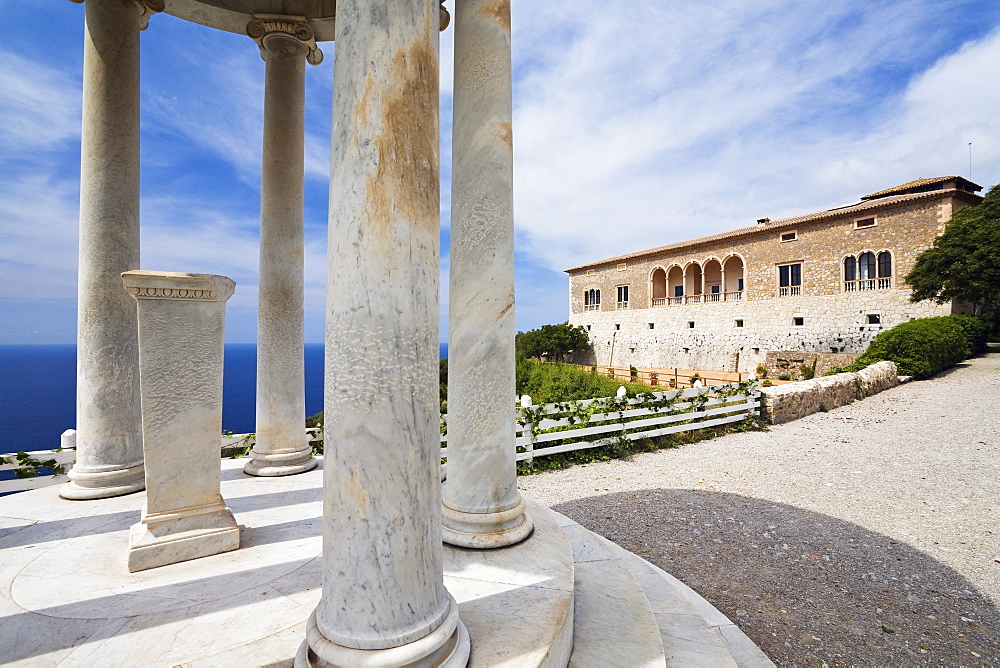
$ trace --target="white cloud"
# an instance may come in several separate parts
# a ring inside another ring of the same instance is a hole
[[[208,152],[230,165],[242,181],[259,186],[262,148],[265,64],[255,43],[247,37],[206,30],[200,26],[172,20],[149,34],[150,50],[162,51],[173,67],[159,70],[148,73],[144,94],[143,121],[161,153],[182,145],[188,153]],[[320,45],[326,55],[321,66],[307,66],[306,101],[305,176],[325,183],[329,176],[329,134],[332,93],[332,42]]]
[[[516,221],[518,225],[518,327],[522,329],[566,318],[566,267],[611,255],[744,225],[763,215],[775,218],[848,203],[859,195],[921,176],[967,173],[969,141],[974,143],[974,178],[987,186],[1000,180],[1000,82],[992,75],[1000,56],[1000,9],[986,0],[801,1],[778,0],[669,3],[641,0],[614,7],[597,0],[514,3]],[[248,37],[219,33],[160,14],[143,35],[143,267],[229,274],[240,284],[230,307],[230,340],[253,340],[256,304],[257,240],[264,64]],[[75,295],[80,108],[80,15],[71,20],[47,23],[55,32],[45,46],[17,37],[0,52],[0,167],[0,298],[57,299]],[[325,63],[307,69],[307,178],[306,300],[308,340],[321,340],[325,282],[325,211],[334,44],[324,42]],[[448,230],[453,39],[453,27],[441,35],[442,224]],[[447,261],[443,258],[441,298],[447,303]],[[0,15],[19,6],[0,3]]]
[[[863,194],[922,176],[963,173],[962,152],[974,140],[983,178],[1000,177],[996,146],[1000,85],[990,74],[999,60],[1000,30],[943,58],[909,83],[907,70],[936,52],[945,36],[935,31],[934,5],[918,1],[876,5],[853,3],[726,2],[694,7],[632,2],[627,11],[597,11],[598,2],[547,2],[515,17],[515,42],[520,72],[515,120],[515,199],[518,226],[531,242],[526,251],[541,265],[555,271],[604,257],[745,225],[762,215],[774,218],[846,204]],[[551,299],[554,322],[565,312],[564,284]]]
[[[0,225],[3,241],[0,245],[0,299],[57,299],[76,298],[77,242],[77,228],[79,193],[78,179],[60,179],[51,174],[18,170],[16,175],[0,180]]]
[[[15,154],[29,155],[34,151],[54,149],[79,138],[81,125],[81,77],[6,50],[0,50],[0,88],[3,92],[3,102],[0,106],[0,149],[10,158]]]

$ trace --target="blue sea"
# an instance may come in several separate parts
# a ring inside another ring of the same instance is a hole
[[[75,377],[76,345],[18,345],[0,347],[0,415],[3,425],[0,453],[59,448],[59,436],[64,430],[75,427]],[[224,351],[223,429],[235,433],[254,432],[255,426],[256,344],[226,344]],[[323,410],[323,344],[306,344],[305,349],[305,391],[306,415],[313,415]],[[440,358],[447,358],[447,343],[440,345]]]

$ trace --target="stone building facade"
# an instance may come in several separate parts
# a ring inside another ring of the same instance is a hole
[[[921,251],[931,246],[955,210],[980,203],[980,186],[955,176],[918,180],[863,197],[857,204],[779,220],[759,219],[756,225],[614,257],[568,269],[570,324],[583,326],[589,331],[594,350],[573,360],[605,366],[675,367],[749,372],[765,360],[769,350],[860,354],[877,333],[909,319],[947,314],[961,310],[956,304],[910,303],[910,290],[903,280]]]

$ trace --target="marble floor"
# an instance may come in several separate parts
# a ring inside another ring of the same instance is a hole
[[[59,666],[130,665],[155,666],[198,665],[248,665],[289,666],[305,634],[305,621],[319,600],[321,588],[322,467],[305,474],[281,478],[253,478],[242,474],[242,460],[223,460],[222,493],[241,527],[241,545],[236,551],[135,573],[126,571],[128,528],[138,520],[144,493],[96,501],[66,501],[59,498],[57,485],[0,499],[0,660],[4,665]],[[553,513],[532,503],[529,509],[536,526],[535,534],[523,544],[489,552],[444,547],[445,585],[460,604],[460,614],[474,642],[470,665],[545,665],[550,659],[565,664],[572,646],[573,558],[570,546]]]

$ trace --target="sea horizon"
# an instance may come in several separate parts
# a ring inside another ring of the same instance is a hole
[[[67,429],[75,429],[76,405],[76,344],[0,344],[0,379],[4,380],[0,394],[0,404],[5,421],[4,439],[0,444],[0,453],[54,449],[60,447],[60,435]],[[223,383],[223,430],[235,433],[252,433],[255,429],[256,343],[227,343],[224,348]],[[308,343],[304,345],[305,365],[305,392],[306,416],[313,415],[323,410],[323,343]],[[439,343],[439,358],[447,358],[447,343]]]

